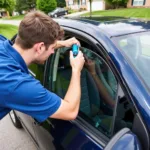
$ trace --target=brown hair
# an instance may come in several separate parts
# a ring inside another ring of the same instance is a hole
[[[47,48],[50,44],[52,44],[57,40],[61,39],[63,36],[64,32],[62,28],[60,27],[58,23],[57,23],[51,18],[47,15],[40,11],[35,11],[27,14],[21,22],[19,28],[18,34],[16,40],[15,39],[16,44],[20,45],[22,49],[28,49],[33,47],[33,45],[39,42],[44,42]]]

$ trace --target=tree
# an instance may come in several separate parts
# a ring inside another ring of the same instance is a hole
[[[13,0],[0,0],[0,8],[3,8],[6,9],[11,15],[15,7],[15,1]]]
[[[37,4],[36,2],[37,6],[37,10],[38,9],[45,12],[46,13],[47,13],[53,10],[57,7],[57,3],[56,0],[37,0]]]
[[[90,18],[92,15],[92,1],[94,0],[89,0],[90,4]]]
[[[28,11],[32,9],[33,8],[35,8],[36,4],[36,0],[16,0],[16,6],[15,6],[17,13],[18,11],[21,15],[22,13],[23,9],[24,10]]]
[[[112,6],[114,7],[112,8],[119,8],[121,6],[126,7],[128,0],[105,0],[106,2],[107,3],[111,5]]]
[[[16,6],[15,7],[17,12],[19,12],[19,15],[20,13],[21,15],[23,10],[27,10],[28,6],[25,0],[16,0]]]
[[[15,1],[13,0],[3,0],[5,1],[3,7],[4,5],[4,8],[8,11],[11,16],[15,8]]]
[[[0,0],[0,8],[3,8],[4,2],[4,0]]]
[[[28,4],[28,9],[31,9],[36,7],[36,0],[26,0],[27,6]]]
[[[66,7],[66,1],[64,0],[57,0],[57,7]]]

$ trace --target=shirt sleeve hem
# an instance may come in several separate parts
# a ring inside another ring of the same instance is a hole
[[[53,111],[53,112],[48,113],[48,115],[44,117],[40,120],[37,121],[41,123],[45,121],[58,110],[61,104],[61,99],[60,99],[57,104],[54,110]]]

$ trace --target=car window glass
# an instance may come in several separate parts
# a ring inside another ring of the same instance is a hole
[[[141,47],[142,54],[150,57],[150,42],[149,44],[150,35],[143,35],[140,37]]]
[[[133,104],[130,100],[129,101],[120,87],[119,86],[118,95],[118,99],[116,111],[115,118],[114,129],[114,131],[113,135],[117,133],[120,130],[126,127],[132,130],[132,129],[134,118],[136,111]]]
[[[45,65],[39,64],[32,64],[29,66],[30,74],[40,81],[41,83],[42,85],[43,83],[44,77],[44,73]]]
[[[143,79],[142,80],[142,82],[145,86],[148,92],[150,91],[150,80],[149,75],[150,77],[150,71],[148,63],[149,65],[150,63],[150,44],[147,42],[149,42],[150,34],[149,32],[143,32],[138,34],[128,35],[117,37],[114,38],[114,42],[125,57],[133,69],[137,71],[139,78]]]
[[[115,103],[116,96],[117,92],[117,82],[114,76],[114,75],[104,60],[88,49],[82,47],[82,51],[86,60],[86,62],[81,73],[81,93],[80,111],[79,115],[82,117],[93,126],[101,132],[105,134],[106,136],[110,136],[112,127],[113,118],[113,114]],[[69,51],[65,48],[61,48],[57,50],[56,57],[56,58],[54,62],[53,75],[53,85],[52,87],[54,92],[60,96],[63,99],[66,93],[70,82],[71,74],[71,68],[69,58]]]

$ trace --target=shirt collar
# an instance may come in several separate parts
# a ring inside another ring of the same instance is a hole
[[[16,50],[16,48],[15,50],[12,46],[13,43],[11,41],[7,40],[5,42],[4,40],[4,45],[6,49],[13,58],[20,64],[21,68],[24,72],[29,73],[28,70],[27,66],[25,62],[21,56]]]

